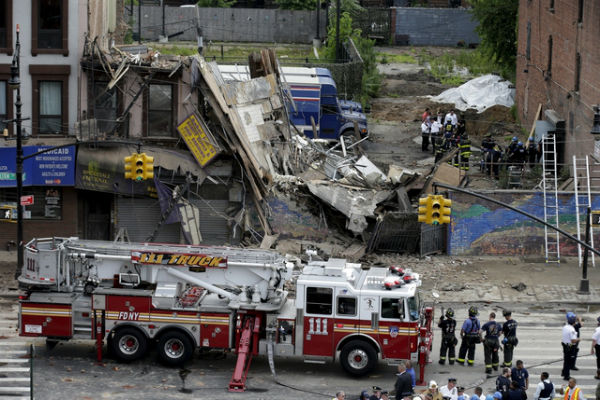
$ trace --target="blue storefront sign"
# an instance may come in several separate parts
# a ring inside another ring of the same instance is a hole
[[[63,148],[57,149],[35,156],[23,162],[23,186],[74,186],[75,180],[75,172],[76,150],[75,145]],[[16,147],[7,148],[0,148],[0,187],[16,187]],[[51,148],[51,146],[23,146],[23,152],[24,156],[30,155],[46,149]]]

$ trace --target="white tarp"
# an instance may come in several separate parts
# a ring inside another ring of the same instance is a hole
[[[449,89],[432,98],[433,101],[445,103],[454,103],[456,108],[463,111],[469,108],[475,108],[479,113],[495,105],[500,105],[510,107],[514,104],[515,89],[510,87],[511,83],[496,75],[489,74],[471,80],[458,87]]]

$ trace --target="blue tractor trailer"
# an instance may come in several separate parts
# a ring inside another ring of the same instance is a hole
[[[292,67],[284,67],[282,80],[290,94],[285,100],[291,122],[306,136],[312,138],[316,137],[329,140],[337,140],[343,135],[354,135],[355,122],[361,137],[366,137],[368,133],[367,120],[364,113],[355,109],[350,103],[343,107],[338,97],[335,81],[325,73],[309,75],[297,73],[289,73],[285,70]],[[224,81],[245,81],[250,79],[247,66],[231,65],[218,65]],[[313,120],[317,130],[316,136],[313,130]]]

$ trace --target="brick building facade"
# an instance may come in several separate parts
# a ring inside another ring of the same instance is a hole
[[[522,125],[528,130],[536,118],[536,113],[541,103],[541,114],[537,119],[548,119],[556,128],[559,157],[565,164],[570,164],[573,155],[580,156],[593,154],[594,138],[590,134],[593,118],[593,105],[600,103],[600,53],[597,46],[600,41],[600,0],[521,0],[519,7],[516,95],[517,108]]]

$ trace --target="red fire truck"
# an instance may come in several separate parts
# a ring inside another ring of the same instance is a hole
[[[19,330],[21,336],[44,337],[51,343],[77,338],[95,340],[100,360],[105,339],[109,349],[119,360],[130,361],[142,358],[153,345],[161,361],[168,365],[180,365],[191,359],[196,348],[228,350],[237,353],[237,361],[229,387],[230,391],[243,391],[252,355],[300,356],[307,362],[329,363],[337,358],[350,375],[361,376],[373,370],[380,359],[393,363],[403,359],[412,359],[420,365],[420,381],[424,382],[424,368],[431,350],[433,307],[425,307],[419,295],[420,276],[397,267],[369,268],[340,259],[309,262],[303,265],[295,283],[295,299],[287,294],[295,264],[277,253],[265,250],[166,244],[95,241],[75,238],[32,239],[25,247],[25,264],[18,280],[27,293],[20,299]]]

